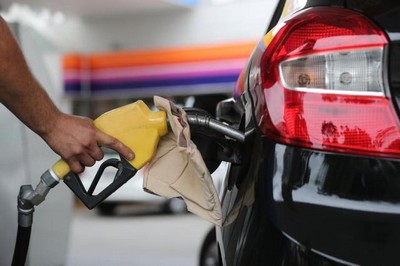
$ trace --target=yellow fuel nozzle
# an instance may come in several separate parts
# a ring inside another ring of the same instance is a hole
[[[151,111],[143,101],[140,100],[135,102],[115,109],[105,113],[100,116],[94,121],[94,125],[103,132],[114,137],[126,145],[134,151],[135,155],[134,159],[128,162],[136,169],[138,170],[151,160],[155,153],[160,137],[168,133],[166,113],[162,111]],[[70,171],[68,164],[63,160],[60,160],[52,166],[52,170],[59,179],[63,179]]]

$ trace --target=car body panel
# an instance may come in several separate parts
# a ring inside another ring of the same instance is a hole
[[[236,100],[243,105],[245,112],[244,126],[246,133],[246,143],[242,153],[243,161],[241,165],[232,165],[224,184],[224,192],[222,196],[223,215],[226,220],[225,226],[216,230],[217,240],[221,258],[221,265],[229,266],[250,265],[340,265],[344,264],[381,265],[392,265],[397,263],[397,249],[400,245],[400,159],[380,158],[308,149],[276,143],[263,135],[258,128],[265,106],[263,91],[259,76],[261,56],[269,43],[268,36],[263,38],[255,49],[242,73],[235,90]],[[394,1],[344,1],[313,0],[299,2],[303,8],[318,6],[331,6],[349,8],[365,14],[373,21],[383,28],[390,39],[387,70],[390,93],[399,107],[400,99],[400,40],[398,16],[400,12],[400,5]],[[280,18],[290,14],[284,1],[280,1],[268,29],[270,30],[278,23]]]

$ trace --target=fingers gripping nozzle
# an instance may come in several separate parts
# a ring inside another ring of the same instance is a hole
[[[50,170],[57,177],[62,180],[90,210],[100,203],[136,174],[135,173],[154,157],[160,137],[165,135],[168,131],[165,112],[159,111],[151,111],[144,102],[139,100],[135,102],[115,109],[105,113],[98,117],[94,122],[96,128],[101,131],[117,139],[131,149],[135,154],[135,158],[129,161],[124,158],[103,162],[89,190],[84,187],[79,176],[71,171],[69,166],[63,159],[56,162]],[[118,170],[113,182],[97,194],[93,195],[94,190],[106,167],[114,167]]]
[[[103,114],[94,120],[95,127],[99,130],[117,139],[131,149],[135,154],[135,158],[129,161],[124,161],[129,164],[134,168],[138,170],[142,168],[154,155],[160,138],[168,133],[167,121],[165,112],[159,111],[151,111],[143,101],[140,100],[133,103],[114,109]],[[67,163],[61,159],[53,165],[52,169],[59,179],[64,179],[71,171]]]

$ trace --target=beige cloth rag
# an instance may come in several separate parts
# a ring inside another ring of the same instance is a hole
[[[185,202],[189,211],[219,226],[222,224],[222,219],[221,204],[210,174],[195,144],[191,141],[190,130],[187,120],[185,111],[172,103],[166,99],[156,96],[154,96],[154,103],[157,108],[166,112],[172,132],[170,132],[160,140],[155,157],[151,161],[145,171],[143,186],[144,189],[151,192],[168,198],[181,197]]]

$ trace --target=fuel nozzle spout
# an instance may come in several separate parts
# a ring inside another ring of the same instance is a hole
[[[215,119],[209,116],[205,115],[192,114],[188,114],[187,117],[188,123],[191,125],[207,128],[236,140],[242,143],[245,141],[245,134],[242,132],[234,128],[227,125],[222,122]]]

